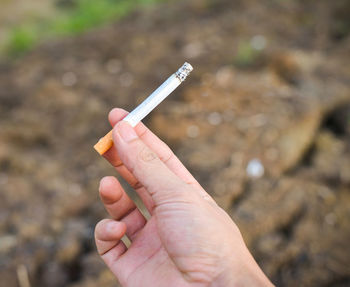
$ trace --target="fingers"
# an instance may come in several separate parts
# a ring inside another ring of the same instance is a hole
[[[117,149],[110,148],[107,152],[102,155],[116,168],[122,165],[124,165],[123,164],[120,159],[116,150]],[[127,111],[121,109],[117,109],[115,108],[110,112],[108,117],[112,126],[112,127],[118,122],[122,120],[128,113]],[[113,118],[113,122],[112,123],[111,118]]]
[[[216,203],[205,190],[200,185],[174,154],[169,147],[154,134],[143,124],[139,123],[135,128],[136,133],[140,138],[151,150],[154,150],[157,155],[165,164],[170,170],[186,183],[194,186],[201,196],[204,197],[214,204]],[[152,210],[154,206],[154,202],[147,191],[133,174],[125,166],[122,162],[119,156],[116,148],[111,148],[104,156],[116,169],[121,175],[137,192],[150,213],[152,214]],[[124,118],[129,113],[122,109],[116,108],[109,113],[109,120],[112,126],[113,126]]]
[[[155,205],[159,205],[176,200],[188,200],[189,197],[186,195],[187,185],[166,166],[160,159],[138,136],[133,128],[128,123],[121,121],[114,127],[113,136],[114,144],[123,163],[128,169],[147,190],[151,195]]]
[[[126,231],[126,227],[125,223],[115,221],[111,219],[104,219],[97,224],[95,230],[95,239],[98,253],[102,256],[108,252],[119,244],[121,239],[124,235]],[[119,252],[124,252],[123,248],[119,247]]]
[[[112,218],[118,220],[132,211],[137,208],[134,203],[125,192],[117,179],[111,176],[102,178],[100,182],[99,191],[101,199]]]
[[[109,176],[101,179],[99,190],[101,199],[104,204],[106,209],[112,218],[126,224],[126,234],[130,240],[134,240],[138,233],[144,226],[146,224],[146,220],[134,203],[126,193],[120,184],[118,180],[114,177]]]
[[[118,173],[128,182],[130,186],[134,188],[139,195],[142,201],[146,207],[150,214],[152,214],[154,204],[149,194],[130,171],[126,168],[120,159],[118,155],[117,150],[113,147],[106,152],[103,156],[113,165]],[[128,113],[124,110],[115,108],[110,112],[109,117],[112,127],[118,122],[122,120]]]
[[[185,182],[200,187],[199,183],[196,180],[192,175],[181,162],[174,154],[170,148],[153,133],[142,123],[140,122],[135,128],[136,133],[145,144],[158,155],[159,158],[167,165],[169,169],[173,172]],[[116,108],[109,113],[109,120],[112,126],[113,126],[124,118],[128,113],[128,112],[122,109]],[[108,159],[114,163],[121,163],[120,158],[116,156],[117,154],[116,150],[112,148],[110,153],[108,155]]]

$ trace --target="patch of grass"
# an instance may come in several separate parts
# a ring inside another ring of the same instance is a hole
[[[249,42],[245,41],[239,41],[237,52],[234,58],[234,64],[239,67],[248,67],[254,64],[260,53],[252,48],[251,44]]]
[[[73,35],[78,34],[111,21],[119,19],[125,16],[136,8],[141,6],[145,6],[161,2],[166,0],[136,0],[132,1],[128,0],[75,0],[70,8],[63,8],[57,16],[52,18],[43,20],[39,22],[24,23],[15,27],[9,31],[5,46],[5,50],[9,55],[16,56],[20,55],[34,47],[38,42],[46,39],[64,35]]]
[[[8,42],[6,46],[6,50],[11,56],[20,54],[24,51],[31,49],[33,47],[37,40],[37,36],[38,36],[35,28],[28,26],[21,26],[14,28],[9,34]]]
[[[90,28],[98,26],[110,20],[115,18],[119,18],[126,15],[133,7],[135,3],[134,1],[130,1],[94,0],[78,0],[73,10],[69,11],[66,15],[57,19],[51,23],[52,27],[51,28],[54,33],[63,34],[74,34],[79,33],[85,31]]]
[[[239,41],[236,53],[233,59],[233,63],[236,67],[245,69],[246,68],[250,69],[251,68],[258,68],[263,67],[266,63],[266,53],[264,52],[266,48],[268,43],[266,37],[263,35],[255,35],[249,40],[243,40]]]

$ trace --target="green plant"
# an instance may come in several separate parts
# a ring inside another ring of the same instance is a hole
[[[71,35],[78,34],[111,21],[119,19],[125,16],[136,8],[142,6],[154,4],[166,0],[136,0],[132,1],[126,0],[76,0],[70,8],[61,8],[61,10],[56,16],[39,21],[34,21],[15,26],[12,30],[9,31],[7,40],[5,44],[5,51],[11,55],[16,56],[25,52],[34,47],[39,41],[63,35]]]
[[[17,55],[23,53],[23,52],[28,50],[33,47],[33,46],[37,40],[37,33],[33,27],[27,26],[21,26],[13,29],[9,34],[8,43],[6,47],[6,51],[10,54],[13,55]]]
[[[250,43],[246,41],[240,41],[238,45],[237,52],[234,58],[234,64],[237,66],[242,67],[246,67],[250,66],[255,63],[260,53],[259,51],[253,49]]]
[[[52,32],[59,34],[74,34],[79,33],[85,31],[90,28],[98,26],[112,19],[120,18],[128,13],[131,9],[133,5],[133,2],[123,1],[99,0],[100,1],[88,0],[78,0],[73,10],[70,11],[61,17],[52,22],[51,25]]]

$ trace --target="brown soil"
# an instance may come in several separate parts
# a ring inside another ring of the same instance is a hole
[[[162,5],[155,9],[135,13],[123,21],[76,38],[46,44],[15,62],[1,64],[0,70],[0,286],[19,286],[18,277],[26,271],[33,286],[115,286],[114,278],[96,255],[93,239],[93,228],[97,221],[106,216],[97,194],[98,181],[102,176],[114,173],[112,168],[93,151],[92,146],[109,128],[105,117],[113,106],[131,109],[187,59],[195,68],[195,72],[147,121],[151,128],[170,145],[203,185],[230,214],[240,227],[249,247],[268,276],[279,286],[348,286],[350,282],[350,209],[350,72],[349,68],[350,40],[346,30],[350,9],[347,1],[278,1],[234,0],[199,1],[193,0]],[[246,168],[251,159],[259,159],[265,170],[264,176],[255,179],[248,176]],[[241,55],[240,43],[248,43],[248,59]],[[255,47],[265,43],[263,50],[253,50],[250,43]]]

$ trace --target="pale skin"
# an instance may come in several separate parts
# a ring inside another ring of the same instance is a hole
[[[98,252],[104,261],[117,278],[122,286],[129,287],[150,286],[154,287],[211,286],[273,286],[261,270],[248,250],[238,228],[225,211],[218,206],[209,194],[205,191],[164,142],[163,142],[141,123],[134,128],[122,120],[128,113],[121,109],[113,109],[108,116],[113,129],[114,145],[104,156],[115,168],[118,173],[135,189],[151,215],[148,221],[125,192],[116,177],[105,177],[101,180],[99,190],[101,199],[111,218],[100,221],[95,228],[95,239]],[[130,239],[131,244],[128,249],[121,239],[125,235]]]

